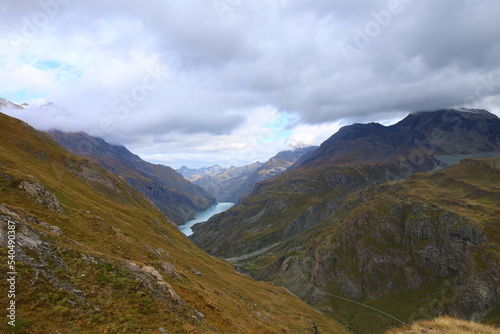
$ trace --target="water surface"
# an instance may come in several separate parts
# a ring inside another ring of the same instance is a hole
[[[196,214],[194,219],[178,227],[184,234],[188,236],[192,234],[193,232],[191,228],[194,224],[204,222],[206,221],[214,215],[223,212],[232,207],[235,203],[226,202],[222,203],[218,203],[204,211],[200,212]]]

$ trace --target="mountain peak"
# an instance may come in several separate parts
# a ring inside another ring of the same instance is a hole
[[[293,169],[305,167],[325,168],[329,166],[347,164],[351,165],[395,162],[409,157],[416,154],[424,154],[429,162],[428,168],[435,167],[442,163],[434,161],[434,156],[461,156],[500,151],[500,119],[495,115],[483,109],[443,109],[434,111],[423,111],[412,113],[394,125],[386,126],[376,123],[361,124],[357,123],[343,127],[321,145],[319,149],[305,156],[294,165]],[[427,145],[426,149],[422,151],[422,145]]]
[[[440,128],[444,130],[458,129],[460,125],[469,122],[477,122],[492,121],[494,122],[500,120],[497,116],[484,109],[444,109],[433,111],[421,111],[410,114],[402,120],[390,127],[401,129],[414,129],[425,132],[430,129],[435,129]]]
[[[19,109],[17,110],[23,109],[29,105],[27,103],[19,104],[8,100],[3,98],[0,98],[0,109],[5,107],[6,108]]]

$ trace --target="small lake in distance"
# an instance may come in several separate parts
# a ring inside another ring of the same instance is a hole
[[[196,214],[194,219],[185,223],[185,224],[179,226],[179,230],[187,236],[191,235],[193,232],[191,228],[194,224],[204,222],[206,221],[214,215],[225,211],[232,207],[235,203],[226,202],[222,203],[219,203],[211,207],[204,211],[200,212]]]

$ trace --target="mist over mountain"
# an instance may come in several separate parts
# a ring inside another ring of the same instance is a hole
[[[27,104],[18,104],[14,102],[7,100],[3,98],[0,98],[0,109],[4,108],[15,109],[24,109],[25,106],[27,106]]]

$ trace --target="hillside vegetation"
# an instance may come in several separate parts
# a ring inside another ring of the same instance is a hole
[[[122,179],[90,161],[71,154],[55,143],[49,135],[36,131],[24,123],[5,115],[0,114],[0,244],[0,270],[7,273],[7,224],[15,223],[16,230],[16,268],[17,272],[16,303],[16,328],[6,325],[6,316],[0,325],[2,333],[276,333],[348,333],[342,325],[325,317],[283,289],[269,283],[259,282],[234,270],[229,264],[209,256],[186,239],[174,224],[152,205],[146,197],[138,192]],[[2,305],[7,305],[7,281],[3,279],[0,283]]]

